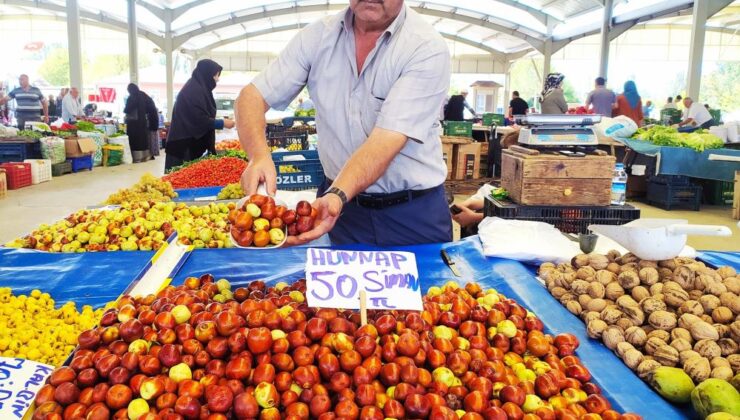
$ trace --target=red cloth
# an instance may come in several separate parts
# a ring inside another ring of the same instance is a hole
[[[613,116],[623,115],[628,117],[634,121],[638,126],[642,126],[644,118],[642,108],[642,100],[638,101],[637,108],[632,108],[624,95],[620,94],[617,98],[617,108],[613,111]]]

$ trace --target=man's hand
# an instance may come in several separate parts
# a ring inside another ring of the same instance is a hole
[[[48,124],[49,122],[49,117],[50,116],[47,115],[43,116],[42,120],[43,122]]]
[[[464,205],[458,204],[457,206],[463,211],[451,217],[455,220],[462,227],[466,227],[470,225],[475,224],[481,221],[483,215],[475,212]]]
[[[242,189],[247,196],[255,194],[260,183],[264,183],[269,196],[274,196],[276,192],[276,171],[274,163],[269,154],[264,157],[260,158],[251,159],[247,167],[244,171],[241,177],[241,185]]]
[[[315,240],[327,233],[333,228],[341,212],[343,206],[340,198],[334,194],[329,194],[318,198],[313,202],[312,206],[318,210],[317,218],[313,229],[303,233],[295,237],[288,237],[286,244],[288,246],[302,245]]]
[[[233,128],[235,125],[235,124],[234,120],[228,119],[224,119],[224,128],[229,129]]]

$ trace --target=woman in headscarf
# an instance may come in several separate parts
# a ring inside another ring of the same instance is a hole
[[[190,78],[179,93],[174,108],[170,127],[165,148],[166,152],[165,170],[200,157],[207,152],[215,155],[215,129],[233,128],[235,121],[229,120],[216,119],[216,104],[212,93],[219,79],[222,67],[211,59],[199,60]]]
[[[564,75],[557,73],[549,73],[544,84],[543,90],[539,99],[541,106],[541,114],[563,114],[567,112],[568,108],[567,104],[565,100],[563,91],[561,87]]]
[[[622,94],[618,95],[617,100],[617,106],[613,114],[614,116],[623,115],[628,117],[634,121],[638,126],[642,126],[644,121],[643,109],[640,95],[639,95],[634,81],[627,81],[624,85],[624,90]]]
[[[134,163],[144,162],[150,159],[151,155],[149,149],[149,133],[148,129],[146,108],[148,96],[140,90],[136,84],[130,83],[127,88],[129,95],[124,111],[126,118],[126,131],[129,141]]]

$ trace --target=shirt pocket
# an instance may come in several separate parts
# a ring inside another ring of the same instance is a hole
[[[385,99],[372,96],[361,105],[361,125],[366,138],[369,136],[375,126],[379,114],[382,108]]]

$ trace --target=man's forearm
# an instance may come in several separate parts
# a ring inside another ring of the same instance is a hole
[[[397,132],[378,128],[374,128],[366,142],[353,154],[344,166],[332,185],[344,191],[350,199],[363,192],[383,175],[394,158],[403,148],[407,140],[406,136]]]
[[[42,102],[43,115],[48,118],[48,103],[45,101]]]
[[[246,151],[248,156],[253,159],[269,156],[270,150],[266,142],[265,135],[266,122],[265,112],[270,108],[260,93],[254,85],[250,84],[243,88],[238,97],[235,104],[235,112],[236,124],[242,148]]]

